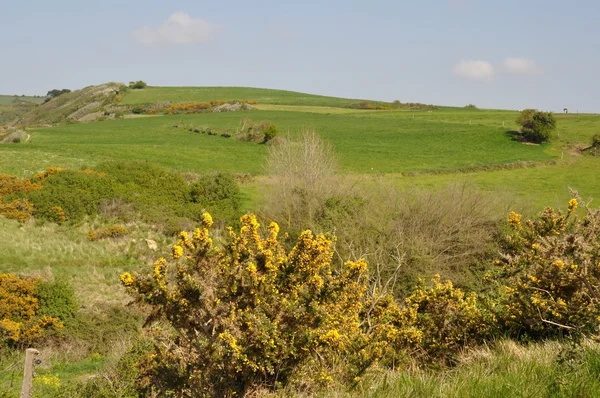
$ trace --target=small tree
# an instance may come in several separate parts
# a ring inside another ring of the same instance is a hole
[[[274,124],[271,124],[265,129],[264,134],[264,143],[268,142],[279,134],[279,130],[278,129]]]
[[[131,81],[129,84],[129,88],[134,89],[142,89],[147,87],[147,83],[141,80],[137,81]]]
[[[525,109],[520,114],[516,121],[521,127],[521,135],[526,141],[534,143],[541,143],[547,141],[549,141],[556,127],[556,120],[551,112],[544,112],[533,109]]]

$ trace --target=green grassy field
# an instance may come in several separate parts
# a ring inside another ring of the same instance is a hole
[[[152,117],[66,125],[50,128],[30,129],[31,139],[25,144],[0,146],[0,172],[25,176],[49,166],[75,167],[90,166],[105,160],[142,160],[180,171],[199,173],[218,171],[263,175],[268,147],[263,145],[191,132],[173,126],[178,123],[234,131],[247,116],[255,121],[269,121],[277,125],[282,133],[293,135],[305,129],[314,130],[333,146],[343,172],[358,178],[382,174],[402,185],[435,186],[451,181],[470,181],[486,191],[510,193],[539,207],[549,203],[562,202],[569,194],[568,187],[577,189],[586,196],[600,197],[597,158],[575,155],[571,147],[577,143],[586,144],[600,128],[600,115],[558,115],[558,133],[552,143],[539,146],[522,144],[513,140],[509,133],[516,128],[514,111],[470,110],[446,108],[431,112],[389,111],[361,111],[339,108],[293,105],[267,105],[265,110]],[[227,96],[228,91],[208,95],[205,99]],[[184,95],[174,88],[169,95]]]
[[[13,104],[16,98],[19,101],[35,103],[36,104],[41,104],[45,99],[45,97],[41,96],[42,97],[24,96],[4,95],[0,95],[0,105],[9,104]]]
[[[125,105],[152,103],[159,101],[184,102],[206,102],[214,100],[251,100],[256,101],[260,104],[268,104],[318,106],[344,107],[362,100],[332,97],[301,93],[291,91],[240,87],[149,87],[139,90],[128,90],[121,103]]]

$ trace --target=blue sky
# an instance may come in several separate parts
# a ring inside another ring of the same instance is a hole
[[[248,1],[157,1],[147,0],[61,1],[3,0],[0,9],[0,94],[44,94],[52,88],[79,88],[108,81],[146,80],[150,85],[216,85],[278,88],[335,96],[462,106],[471,103],[480,107],[518,109],[528,107],[558,111],[567,106],[572,112],[600,112],[600,1],[491,0],[351,1],[311,1],[293,2],[260,0]]]

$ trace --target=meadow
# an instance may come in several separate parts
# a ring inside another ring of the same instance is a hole
[[[221,100],[232,101],[239,100],[256,101],[261,104],[298,105],[305,106],[319,106],[344,107],[361,100],[315,95],[283,90],[277,90],[257,88],[233,87],[149,87],[142,90],[130,90],[121,103],[125,105],[154,103],[158,101],[168,101],[177,103],[184,102],[207,102],[215,100]]]
[[[0,105],[12,104],[16,101],[15,100],[23,102],[28,102],[37,104],[41,104],[45,99],[45,97],[43,96],[28,96],[20,95],[22,96],[10,95],[0,95]]]
[[[128,90],[117,105],[130,106],[166,101],[177,103],[219,100],[257,100],[252,111],[171,115],[147,115],[86,123],[68,122],[49,127],[27,126],[28,142],[0,144],[0,172],[27,179],[51,166],[82,171],[62,181],[56,176],[43,181],[68,200],[70,192],[83,192],[88,178],[102,182],[105,177],[87,169],[96,169],[115,179],[110,186],[131,204],[111,197],[113,207],[97,202],[98,211],[70,221],[55,223],[37,216],[24,222],[0,218],[0,272],[33,275],[52,281],[68,281],[74,290],[81,315],[67,327],[68,335],[42,348],[44,362],[37,372],[48,379],[38,382],[36,396],[68,396],[70,390],[56,386],[80,386],[87,381],[102,383],[120,372],[121,359],[142,327],[142,310],[128,304],[131,299],[121,284],[120,273],[148,270],[159,256],[169,257],[175,240],[173,228],[189,229],[201,222],[195,211],[206,205],[193,197],[199,178],[220,172],[232,174],[242,193],[234,211],[270,214],[276,177],[267,166],[271,145],[220,136],[238,131],[244,119],[275,124],[283,138],[292,141],[306,131],[314,131],[333,151],[338,167],[333,183],[352,190],[347,198],[335,190],[321,213],[340,223],[339,228],[352,229],[353,216],[373,214],[373,224],[365,223],[373,237],[365,237],[384,249],[385,239],[395,239],[386,227],[411,220],[425,224],[423,235],[441,235],[430,225],[445,224],[453,216],[459,220],[443,231],[463,230],[447,240],[460,248],[465,239],[477,240],[485,228],[490,235],[480,244],[495,256],[494,233],[510,208],[531,216],[547,206],[565,207],[574,189],[594,208],[599,206],[600,190],[599,158],[580,153],[577,149],[589,145],[593,135],[600,133],[600,114],[557,114],[557,133],[550,143],[529,146],[514,139],[518,111],[440,107],[432,111],[390,110],[383,111],[350,109],[358,100],[265,89],[226,87],[149,87],[142,90]],[[336,388],[321,396],[355,397],[430,396],[592,396],[599,388],[600,348],[590,341],[575,355],[567,342],[540,342],[523,345],[502,338],[486,346],[469,349],[459,355],[451,368],[409,366],[404,369],[368,373],[351,390]],[[472,255],[478,263],[465,265],[458,260],[436,271],[454,273],[464,286],[479,286],[489,259],[484,249]],[[16,351],[0,358],[0,398],[18,391],[22,354]],[[437,241],[414,242],[407,238],[406,249],[411,257],[405,265],[415,268],[463,254],[422,252],[422,247],[433,247]],[[91,241],[89,231],[118,224],[127,225],[128,236]],[[187,211],[178,203],[166,204],[175,183],[181,185]],[[393,188],[400,195],[387,202],[376,193]],[[407,211],[400,216],[385,203],[405,203]],[[269,396],[314,396],[290,389]],[[230,192],[217,184],[214,194],[227,201]],[[446,198],[466,198],[461,204],[441,203]],[[330,230],[342,236],[339,247],[346,243],[336,223]],[[0,103],[10,104],[14,96],[0,96]],[[175,226],[160,225],[167,216],[172,218]],[[485,207],[480,215],[469,203]],[[427,192],[430,203],[418,207]],[[427,218],[424,211],[432,211],[438,219]],[[215,130],[216,136],[193,131]],[[220,219],[219,232],[224,236],[224,222]],[[455,187],[469,187],[457,195]],[[153,175],[143,169],[159,168]],[[381,202],[367,200],[370,193]],[[48,198],[37,196],[39,204]]]
[[[456,182],[469,181],[487,191],[508,192],[539,207],[566,198],[569,187],[577,189],[586,197],[597,197],[600,193],[594,158],[579,156],[574,148],[576,144],[585,145],[600,128],[600,115],[558,115],[558,133],[552,143],[540,145],[525,145],[512,139],[511,131],[516,129],[515,119],[518,113],[514,111],[478,110],[445,107],[433,112],[355,110],[335,107],[303,106],[304,94],[297,97],[288,94],[286,101],[296,105],[257,105],[258,110],[238,112],[148,117],[30,129],[31,138],[26,145],[0,145],[0,172],[26,176],[48,166],[75,167],[92,166],[106,160],[141,160],[179,171],[197,173],[223,171],[260,177],[268,173],[264,166],[268,146],[190,132],[175,126],[181,124],[230,132],[238,130],[243,118],[250,118],[254,121],[268,121],[276,125],[283,135],[293,136],[306,129],[314,131],[333,146],[342,172],[360,180],[382,175],[400,185],[431,186],[450,181]],[[159,93],[178,98],[189,91],[189,99],[203,99],[251,96],[246,89],[217,90],[150,88],[128,91],[122,102],[134,102],[146,95],[149,100]]]

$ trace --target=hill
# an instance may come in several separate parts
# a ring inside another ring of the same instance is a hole
[[[89,86],[85,88],[61,95],[37,107],[22,117],[18,123],[25,126],[38,125],[48,125],[67,122],[68,121],[92,121],[97,120],[102,117],[110,115],[106,108],[112,104],[121,84],[117,83],[108,83],[96,86]]]
[[[359,99],[350,99],[309,94],[283,90],[241,87],[148,87],[141,90],[129,90],[121,102],[124,105],[154,103],[158,101],[169,101],[174,103],[187,102],[207,102],[215,100],[223,100],[227,101],[240,100],[256,101],[261,104],[295,105],[318,106],[346,107],[353,103],[364,101]]]

